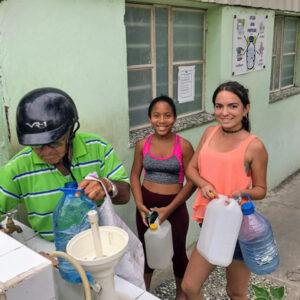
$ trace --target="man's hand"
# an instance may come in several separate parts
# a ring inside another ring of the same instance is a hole
[[[91,200],[96,202],[103,199],[105,197],[105,193],[100,182],[98,181],[101,181],[109,194],[112,190],[112,186],[110,182],[104,178],[98,178],[94,176],[90,175],[89,176],[96,178],[93,180],[89,179],[85,179],[78,184],[78,189],[83,189],[84,194]],[[130,186],[128,183],[120,181],[113,181],[117,188],[118,192],[118,193],[115,197],[111,199],[114,205],[115,204],[124,204],[128,202],[130,198]],[[76,192],[78,193],[75,193],[76,197],[80,197],[80,192]]]
[[[105,197],[105,193],[101,185],[98,181],[94,180],[83,179],[78,185],[78,189],[83,189],[84,194],[91,200],[95,202],[101,200]],[[106,188],[109,193],[111,190],[111,186],[109,182],[104,179],[98,178],[97,180],[101,181]],[[80,192],[76,192],[76,197],[80,197]]]

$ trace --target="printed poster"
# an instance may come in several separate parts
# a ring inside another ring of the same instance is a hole
[[[179,103],[183,103],[187,102],[194,101],[195,95],[195,66],[179,66],[178,69],[178,101]]]
[[[268,16],[264,15],[236,15],[234,18],[233,43],[232,70],[232,75],[238,75],[243,74],[249,72],[260,70],[265,68],[266,37],[266,23]]]

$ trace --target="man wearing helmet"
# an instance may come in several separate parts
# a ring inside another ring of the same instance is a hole
[[[52,220],[52,213],[61,196],[59,189],[67,182],[74,181],[78,182],[78,188],[83,189],[88,198],[100,205],[105,194],[99,181],[85,179],[86,175],[96,174],[111,195],[113,203],[118,204],[128,203],[130,196],[129,179],[121,162],[114,150],[109,143],[97,135],[77,132],[79,125],[76,106],[70,96],[61,90],[53,88],[40,88],[30,92],[22,98],[17,108],[17,134],[19,142],[26,147],[13,157],[0,171],[0,214],[9,211],[20,202],[25,204],[28,215],[28,220],[32,228],[38,232],[45,239],[53,241]]]

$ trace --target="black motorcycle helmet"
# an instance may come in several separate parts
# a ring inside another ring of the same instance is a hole
[[[17,133],[19,143],[23,145],[39,145],[48,144],[54,142],[68,131],[70,131],[69,143],[71,141],[79,127],[78,116],[76,107],[70,96],[61,90],[54,88],[41,88],[30,91],[19,102],[16,113]],[[78,125],[74,131],[75,124]]]

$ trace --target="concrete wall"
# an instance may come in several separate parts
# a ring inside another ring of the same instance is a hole
[[[8,128],[6,118],[5,112],[7,108],[6,105],[4,98],[5,99],[3,92],[3,85],[4,87],[3,81],[3,77],[1,73],[0,73],[0,166],[4,165],[8,160],[9,158],[8,144],[9,142],[9,133],[7,129]],[[0,67],[0,72],[1,72],[1,68]]]
[[[2,93],[4,104],[9,106],[9,119],[13,142],[7,144],[6,123],[1,113],[0,127],[5,143],[1,148],[12,156],[19,148],[15,132],[15,109],[20,98],[31,89],[44,86],[51,86],[63,89],[73,97],[78,108],[82,131],[94,132],[104,137],[112,144],[123,161],[129,175],[135,149],[128,147],[129,131],[126,58],[126,40],[124,22],[125,5],[124,0],[12,0],[0,2],[0,65],[2,73]],[[300,109],[300,94],[287,99],[270,104],[269,97],[273,27],[275,12],[269,10],[226,6],[183,0],[160,0],[156,3],[202,8],[207,10],[206,62],[205,87],[205,107],[208,112],[213,112],[211,97],[215,88],[223,81],[237,80],[248,87],[250,91],[252,132],[260,137],[265,144],[269,154],[268,185],[271,189],[300,167],[300,157],[298,153],[300,146],[300,122],[298,116]],[[267,29],[266,66],[264,70],[238,76],[231,76],[233,21],[234,14],[268,14]],[[117,207],[117,211],[135,231],[135,207],[133,199],[127,206]],[[195,149],[203,132],[207,125],[179,132],[182,136],[190,140]],[[195,222],[191,222],[188,239],[188,243],[194,242],[200,230]],[[187,202],[190,212],[193,202],[193,197]],[[7,157],[0,158],[0,163],[6,162]],[[145,0],[145,4],[153,1]]]
[[[55,0],[42,1],[36,0],[13,0],[1,2],[0,6],[1,34],[1,65],[6,82],[6,92],[10,105],[10,119],[13,127],[15,122],[15,111],[18,101],[25,93],[34,88],[46,86],[52,86],[63,89],[72,96],[78,108],[82,130],[100,133],[109,140],[120,150],[128,144],[128,114],[125,28],[123,20],[124,12],[124,1],[120,0],[83,1],[65,0],[67,1]],[[13,137],[11,152],[16,150],[16,136],[13,128]]]

